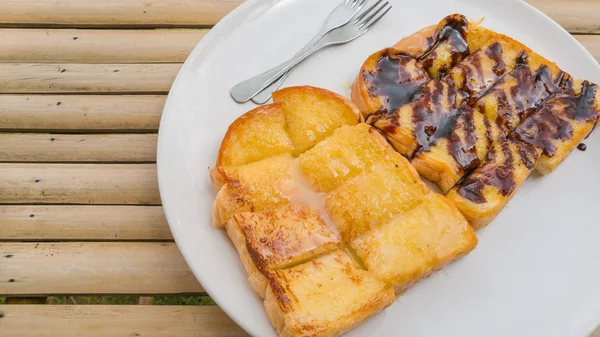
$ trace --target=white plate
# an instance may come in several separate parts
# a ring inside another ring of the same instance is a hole
[[[509,205],[489,227],[478,232],[479,246],[475,251],[413,287],[387,310],[351,332],[351,336],[453,336],[544,337],[587,336],[600,322],[600,206],[600,130],[584,142],[589,146],[586,152],[575,151],[551,176],[530,178]],[[189,266],[202,285],[221,308],[246,331],[255,336],[275,336],[261,302],[250,286],[238,255],[223,231],[211,227],[211,207],[215,194],[210,183],[208,169],[214,165],[219,144],[229,124],[254,105],[250,103],[240,105],[233,102],[228,92],[233,85],[287,58],[316,33],[324,19],[340,0],[248,0],[213,28],[192,53],[180,72],[171,90],[161,122],[158,149],[158,178],[163,205],[174,237]],[[436,23],[446,15],[459,12],[473,19],[485,17],[484,25],[518,39],[574,75],[600,83],[600,67],[593,57],[564,30],[544,15],[521,1],[444,0],[392,1],[394,7],[370,32],[352,43],[322,51],[301,64],[286,82],[286,86],[306,84],[323,87],[348,96],[349,86],[365,58],[370,54],[425,26]]]

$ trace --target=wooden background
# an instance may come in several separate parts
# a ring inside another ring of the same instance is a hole
[[[183,61],[211,26],[239,4],[240,0],[0,0],[0,296],[9,296],[7,305],[0,305],[0,335],[17,336],[242,336],[246,335],[216,306],[98,305],[45,305],[45,295],[112,294],[150,296],[160,294],[203,294],[203,290],[188,269],[172,240],[161,206],[157,187],[155,157],[158,125],[166,95]],[[600,60],[600,0],[529,0],[532,4],[560,23]]]

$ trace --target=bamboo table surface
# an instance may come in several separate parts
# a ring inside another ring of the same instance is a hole
[[[30,302],[44,303],[44,297],[52,295],[151,295],[203,294],[203,290],[189,270],[174,243],[162,211],[157,185],[155,160],[158,123],[169,88],[185,58],[211,27],[239,4],[242,0],[0,0],[0,296],[9,296],[8,304],[0,305],[0,335],[17,336],[246,336],[217,306],[11,304],[21,302],[10,298],[36,297]],[[528,0],[571,32],[596,58],[600,60],[600,0]],[[600,329],[593,336],[600,337]]]

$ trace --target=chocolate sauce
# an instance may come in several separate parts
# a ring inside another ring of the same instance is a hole
[[[468,20],[463,15],[453,14],[443,19],[438,26],[435,36],[429,47],[418,60],[422,63],[425,69],[427,69],[432,76],[437,75],[436,78],[443,76],[446,72],[466,57],[469,53],[469,49],[467,41],[468,27]],[[448,47],[445,53],[449,51],[450,55],[448,60],[442,60],[437,52],[439,47],[446,44]],[[432,68],[436,60],[444,62],[435,73]]]
[[[506,71],[506,65],[502,57],[502,48],[501,44],[497,42],[488,47],[486,51],[486,56],[495,62],[491,70],[499,77],[503,75]]]
[[[382,97],[383,106],[380,110],[388,114],[392,112],[400,106],[407,103],[420,86],[429,80],[429,76],[425,71],[412,56],[389,49],[388,48],[378,61],[375,67],[375,73],[364,73],[365,80],[370,84],[369,92],[371,96]]]
[[[481,54],[477,52],[468,56],[454,68],[453,72],[457,72],[462,74],[462,83],[455,83],[452,73],[447,74],[443,79],[446,82],[471,96],[484,89],[481,85],[484,81],[484,80],[481,62]]]
[[[414,135],[417,142],[417,147],[415,153],[429,150],[430,147],[436,144],[437,139],[447,137],[456,121],[459,108],[463,100],[463,95],[454,88],[449,86],[438,80],[433,80],[424,86],[415,94],[411,103],[413,113],[412,118]]]
[[[587,147],[586,144],[582,143],[580,143],[577,147],[578,150],[582,151],[586,151]]]
[[[477,155],[476,148],[477,137],[474,122],[474,111],[469,105],[464,105],[460,110],[456,119],[456,123],[452,127],[452,131],[448,138],[448,150],[456,162],[464,172],[469,172],[476,168],[480,164],[480,160]],[[461,140],[459,136],[459,132],[463,134],[465,140]]]
[[[538,106],[547,98],[554,93],[559,91],[560,75],[557,79],[553,79],[550,69],[543,64],[535,73],[532,73],[530,67],[527,65],[525,57],[518,61],[520,66],[512,71],[491,87],[479,101],[474,104],[483,111],[483,98],[490,95],[495,96],[497,101],[496,122],[503,130],[508,132],[513,130],[526,118],[533,114]],[[515,82],[509,89],[510,95],[510,100],[505,91],[507,83]]]
[[[534,168],[538,155],[534,147],[528,144],[515,142],[508,139],[502,139],[496,145],[487,155],[484,164],[477,168],[475,171],[458,183],[458,193],[465,198],[479,204],[486,202],[487,200],[483,191],[486,186],[495,186],[500,194],[504,196],[508,196],[515,191],[516,185],[514,168],[523,163],[530,170]],[[514,158],[511,146],[516,148],[520,158]],[[503,157],[498,158],[499,154]]]
[[[596,85],[585,80],[580,94],[576,95],[570,90],[564,90],[556,94],[543,103],[535,114],[527,119],[509,135],[511,138],[531,144],[542,150],[544,154],[551,157],[555,154],[557,141],[562,141],[570,139],[573,135],[573,127],[572,123],[575,121],[585,122],[597,119],[600,113],[595,106],[595,97]]]
[[[515,60],[515,68],[518,68],[522,66],[528,65],[528,53],[525,51],[521,51]]]

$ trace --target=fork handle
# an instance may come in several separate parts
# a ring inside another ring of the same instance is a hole
[[[230,91],[231,96],[236,102],[241,103],[245,102],[251,99],[274,82],[284,74],[290,70],[309,56],[320,49],[326,46],[327,44],[323,42],[322,38],[327,32],[323,31],[314,38],[308,43],[297,53],[288,60],[260,74],[239,83],[233,87]]]

